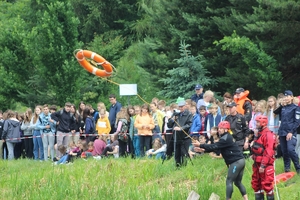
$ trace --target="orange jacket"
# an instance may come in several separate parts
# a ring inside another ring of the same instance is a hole
[[[137,115],[135,120],[134,125],[137,128],[138,134],[139,135],[143,134],[148,135],[152,135],[152,129],[155,127],[154,122],[154,121],[151,115],[147,114],[143,114],[141,115]],[[150,126],[147,128],[142,126]]]
[[[245,114],[245,112],[244,108],[243,108],[246,101],[249,101],[251,104],[251,100],[247,97],[249,95],[249,91],[247,90],[245,90],[243,96],[240,96],[238,99],[235,95],[234,98],[234,100],[237,105],[237,112],[243,115]]]

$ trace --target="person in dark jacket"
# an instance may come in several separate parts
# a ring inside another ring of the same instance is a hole
[[[57,146],[61,145],[62,144],[67,148],[69,143],[70,133],[75,133],[75,122],[74,117],[70,112],[71,106],[72,104],[68,102],[64,104],[66,105],[65,106],[64,109],[51,114],[51,119],[52,119],[58,123],[57,132]],[[57,156],[59,159],[62,155],[58,150],[57,152]]]
[[[232,135],[234,139],[234,140],[239,147],[242,152],[245,148],[245,150],[249,148],[249,135],[251,131],[250,130],[246,124],[246,122],[245,117],[241,114],[238,113],[236,109],[237,104],[234,102],[232,102],[226,106],[229,107],[230,115],[228,115],[225,119],[226,122],[227,120],[230,124],[231,130],[233,134]]]
[[[177,167],[184,166],[187,164],[186,158],[189,156],[188,152],[189,146],[191,142],[189,135],[189,131],[192,124],[193,116],[189,111],[185,109],[185,102],[186,101],[182,100],[178,103],[178,107],[180,112],[175,114],[176,115],[171,118],[170,118],[167,124],[168,128],[173,128],[173,135],[168,145],[167,143],[167,149],[166,154],[168,159],[171,157],[174,150],[174,142],[175,144],[175,150],[174,155]]]
[[[281,121],[281,123],[278,132],[280,143],[281,148],[283,155],[285,173],[290,171],[290,163],[292,159],[294,166],[298,174],[300,173],[300,168],[299,161],[295,148],[297,141],[297,128],[299,127],[300,121],[300,108],[294,104],[293,103],[293,95],[292,91],[288,90],[287,89],[284,93],[285,106],[280,105],[274,112],[274,114],[279,114]]]
[[[4,142],[6,141],[7,146],[8,150],[8,159],[10,160],[14,159],[14,148],[15,144],[21,142],[20,137],[20,123],[16,118],[16,113],[10,110],[7,113],[7,118],[4,123],[3,127],[2,140]]]
[[[197,102],[201,99],[203,99],[203,89],[202,85],[198,84],[195,86],[195,94],[192,95],[190,99],[196,103],[199,103]]]
[[[109,97],[109,100],[111,104],[109,111],[109,119],[111,127],[111,129],[110,134],[114,134],[116,131],[116,116],[119,111],[120,111],[122,106],[121,103],[117,102],[115,95],[111,94]]]
[[[226,121],[221,121],[218,126],[218,131],[221,137],[219,141],[213,144],[201,144],[197,141],[194,141],[193,144],[195,146],[194,150],[197,152],[212,151],[219,149],[223,157],[228,168],[228,172],[226,182],[226,200],[231,199],[233,191],[233,182],[237,186],[240,191],[242,195],[244,200],[248,199],[245,187],[244,186],[241,181],[242,181],[245,165],[245,159],[242,153],[237,145],[233,140],[232,135],[228,132],[230,129],[230,123]]]

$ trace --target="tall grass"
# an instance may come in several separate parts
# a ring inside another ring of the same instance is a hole
[[[86,161],[79,159],[74,161],[73,165],[62,165],[54,166],[49,162],[38,162],[30,160],[0,161],[0,199],[85,199],[138,199],[169,199],[186,199],[190,191],[193,190],[200,194],[201,199],[205,200],[209,198],[210,194],[214,192],[219,195],[221,199],[225,199],[225,181],[227,172],[227,168],[222,159],[211,159],[208,155],[192,160],[193,164],[189,161],[187,167],[175,170],[173,158],[163,164],[160,160],[142,159],[133,160],[129,158],[111,159],[103,159],[98,161],[91,159]],[[299,177],[297,176],[287,182],[278,184],[280,196],[282,200],[287,200],[300,199],[299,184]],[[253,191],[251,187],[252,160],[247,160],[243,181],[250,199],[254,199]],[[276,160],[277,174],[283,172],[283,160]],[[241,199],[241,195],[235,187],[232,199]]]

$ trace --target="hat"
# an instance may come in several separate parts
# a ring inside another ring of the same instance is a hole
[[[202,85],[198,84],[195,86],[195,90],[199,90],[199,89],[203,88]]]
[[[177,103],[179,105],[177,106],[182,106],[186,105],[186,103],[183,99],[183,101],[181,101]]]
[[[293,96],[293,95],[292,91],[288,90],[287,89],[284,93],[284,96]]]
[[[183,97],[178,97],[176,101],[177,105],[179,102],[185,101]]]
[[[234,102],[232,102],[228,104],[227,107],[233,107],[238,105]]]
[[[245,91],[243,88],[237,88],[235,92],[236,93],[238,94]]]

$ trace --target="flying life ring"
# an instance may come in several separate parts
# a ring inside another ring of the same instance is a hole
[[[113,70],[112,65],[101,56],[91,51],[87,50],[79,50],[76,54],[76,58],[79,63],[84,69],[93,74],[99,77],[108,77],[112,74]],[[90,63],[86,58],[92,59],[92,60],[96,62],[97,65],[101,65],[102,66],[104,70],[99,69]]]

